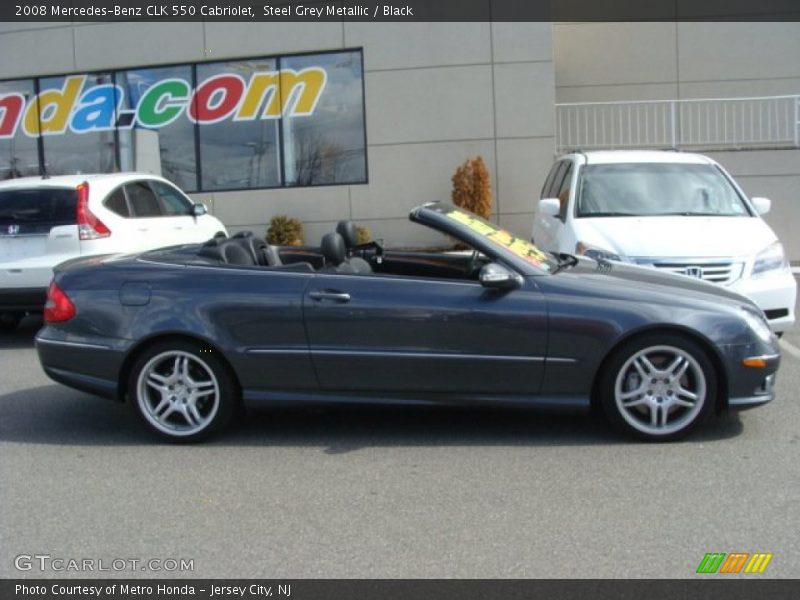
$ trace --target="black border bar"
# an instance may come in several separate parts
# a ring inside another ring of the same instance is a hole
[[[706,576],[682,580],[462,580],[441,579],[425,580],[358,580],[336,579],[294,580],[152,579],[146,580],[100,579],[78,579],[0,580],[0,597],[4,600],[72,600],[88,598],[103,600],[173,599],[270,600],[506,600],[556,599],[593,600],[694,600],[751,600],[755,598],[797,598],[800,594],[800,581],[755,579],[742,576]],[[136,593],[123,592],[123,586],[137,589]],[[234,592],[231,588],[245,589],[244,595]],[[30,592],[34,587],[45,593]]]
[[[275,0],[10,0],[0,3],[0,22],[60,22],[151,21],[170,22],[193,21],[224,22],[255,22],[386,21],[402,22],[455,21],[540,22],[683,21],[800,21],[800,3],[795,0]]]

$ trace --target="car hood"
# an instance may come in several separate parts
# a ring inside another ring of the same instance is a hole
[[[683,257],[687,258],[749,256],[761,251],[777,239],[770,227],[759,217],[710,217],[663,216],[659,217],[600,217],[575,219],[578,241],[617,253],[624,257]]]
[[[685,305],[700,304],[719,307],[723,305],[736,308],[746,305],[756,308],[755,304],[744,296],[720,286],[690,277],[668,273],[647,267],[626,264],[613,261],[598,261],[580,256],[577,264],[572,267],[567,267],[555,274],[552,278],[582,284],[592,288],[593,294],[622,298],[635,302],[654,302],[670,305]]]

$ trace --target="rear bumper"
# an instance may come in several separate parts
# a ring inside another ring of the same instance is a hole
[[[0,312],[18,311],[37,312],[41,312],[45,306],[47,287],[32,287],[30,288],[0,288]]]
[[[35,337],[36,348],[41,365],[46,374],[54,381],[79,390],[111,399],[122,400],[118,378],[125,355],[123,349],[109,345],[73,340],[59,339],[51,334],[50,328],[46,327]]]

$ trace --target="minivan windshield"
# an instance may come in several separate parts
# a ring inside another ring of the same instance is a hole
[[[588,164],[582,168],[576,204],[576,217],[655,216],[679,215],[684,216],[752,216],[740,195],[724,174],[714,165],[700,164],[657,163]]]

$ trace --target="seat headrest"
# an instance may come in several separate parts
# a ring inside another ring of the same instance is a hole
[[[344,241],[346,249],[349,249],[357,245],[357,228],[355,223],[350,220],[343,220],[338,222],[336,229],[336,232],[341,235]]]
[[[222,253],[225,263],[237,265],[255,265],[256,262],[249,252],[236,243],[228,243],[222,246]]]
[[[346,250],[345,243],[342,237],[339,233],[333,232],[324,235],[321,241],[321,251],[325,259],[326,264],[337,266],[346,261]]]

